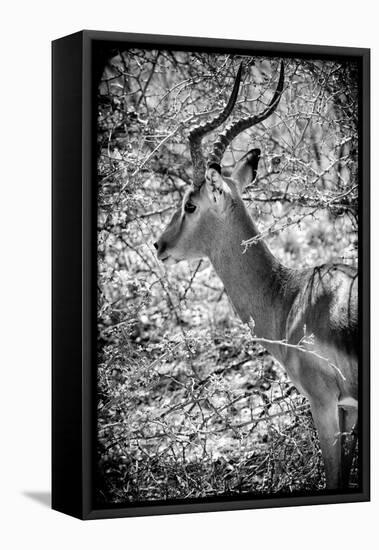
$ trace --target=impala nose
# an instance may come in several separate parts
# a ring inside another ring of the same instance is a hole
[[[167,247],[167,243],[164,240],[160,239],[156,242],[153,245],[157,251],[157,254],[158,258],[164,253]]]

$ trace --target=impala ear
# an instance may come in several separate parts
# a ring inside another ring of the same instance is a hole
[[[221,174],[221,166],[215,163],[213,163],[208,166],[206,173],[205,182],[205,188],[211,202],[218,206],[222,206],[224,199],[224,193],[228,191],[228,186],[224,183],[223,178]]]
[[[258,165],[261,153],[260,149],[256,148],[251,150],[242,157],[236,164],[232,172],[232,179],[236,181],[238,186],[241,193],[246,186],[254,181],[256,177]]]
[[[221,168],[220,164],[219,164],[215,162],[211,162],[208,166],[208,170],[211,169],[215,170],[217,172],[221,175]]]
[[[205,178],[206,184],[212,191],[217,188],[217,189],[221,190],[223,186],[223,180],[221,174],[221,166],[215,163],[213,163],[207,168],[206,172],[206,176]]]

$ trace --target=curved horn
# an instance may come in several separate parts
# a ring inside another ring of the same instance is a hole
[[[206,165],[203,154],[201,143],[204,136],[218,127],[228,118],[235,104],[238,94],[242,71],[242,63],[241,63],[236,77],[232,93],[227,104],[221,113],[213,118],[211,121],[199,125],[192,129],[189,134],[190,149],[193,168],[193,184],[196,188],[200,188],[205,179]]]
[[[220,164],[223,155],[227,147],[235,137],[243,131],[254,125],[258,124],[264,120],[274,112],[279,103],[283,89],[284,83],[284,65],[282,60],[281,63],[280,74],[277,87],[271,100],[268,106],[262,113],[245,117],[229,125],[219,136],[214,145],[212,155],[211,153],[209,162]]]

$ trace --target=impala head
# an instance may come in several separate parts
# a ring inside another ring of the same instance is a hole
[[[284,70],[282,62],[277,88],[269,105],[262,113],[242,118],[226,127],[215,143],[207,164],[204,158],[201,145],[202,138],[226,121],[234,107],[238,94],[242,71],[242,63],[238,71],[231,96],[224,110],[212,120],[191,130],[189,138],[193,170],[193,184],[184,196],[181,205],[154,246],[157,250],[158,258],[164,262],[173,263],[183,260],[196,259],[209,256],[216,239],[220,239],[227,229],[237,209],[243,205],[241,197],[244,187],[255,179],[260,155],[260,149],[252,149],[237,162],[230,175],[226,175],[221,166],[222,157],[227,147],[235,137],[243,131],[267,118],[277,107],[282,93],[284,80]]]

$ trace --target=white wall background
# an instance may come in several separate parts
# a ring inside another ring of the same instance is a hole
[[[376,154],[378,147],[378,27],[374,0],[330,1],[272,0],[268,2],[191,0],[187,2],[171,0],[111,1],[63,0],[59,2],[12,1],[2,3],[0,113],[1,140],[0,285],[1,390],[0,455],[1,467],[0,514],[2,547],[8,549],[19,548],[60,549],[88,547],[93,549],[108,548],[168,549],[175,548],[234,548],[297,549],[374,547],[378,537],[378,435],[378,409],[375,330],[378,326],[378,292],[373,289],[373,392],[373,502],[367,503],[298,508],[99,521],[84,523],[52,511],[40,501],[45,500],[50,484],[50,40],[84,28],[105,30],[216,37],[255,40],[367,47],[372,48],[373,111],[372,115],[373,287],[378,262],[374,247],[379,227],[375,209],[378,204],[378,192]]]

